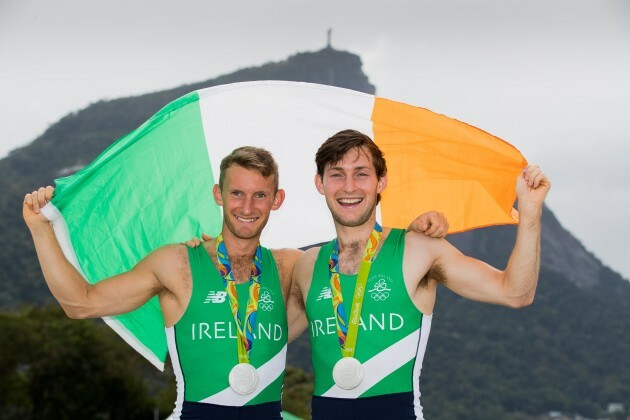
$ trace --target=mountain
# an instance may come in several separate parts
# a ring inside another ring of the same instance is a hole
[[[39,186],[51,184],[53,179],[73,173],[92,160],[115,140],[140,125],[166,104],[191,91],[217,85],[255,80],[281,80],[310,82],[347,88],[373,94],[375,89],[361,69],[361,60],[357,55],[331,48],[326,48],[314,53],[298,53],[281,62],[272,62],[259,67],[247,68],[210,80],[150,94],[95,103],[80,111],[69,114],[53,125],[29,145],[12,151],[8,156],[0,161],[0,178],[5,181],[4,197],[0,203],[0,228],[3,234],[0,238],[0,280],[3,285],[0,291],[0,308],[10,308],[25,302],[41,304],[52,300],[51,295],[42,281],[30,237],[21,220],[20,205],[24,195]]]
[[[607,267],[564,228],[550,209],[545,208],[543,218],[542,258],[541,273],[536,299],[531,307],[517,310],[467,301],[440,287],[421,380],[422,399],[427,417],[433,419],[533,419],[552,411],[592,417],[603,417],[609,403],[622,403],[630,409],[630,296],[630,283]],[[190,91],[215,85],[249,80],[276,79],[321,83],[373,93],[375,89],[361,69],[361,59],[354,54],[327,48],[320,51],[296,54],[283,61],[245,69],[204,82],[139,96],[98,102],[63,118],[30,144],[14,151],[0,161],[0,176],[5,182],[0,212],[0,309],[13,310],[23,305],[40,305],[53,300],[41,276],[31,241],[18,210],[24,193],[77,170],[90,161],[116,139],[139,125],[165,104]],[[500,268],[505,267],[515,236],[514,226],[500,226],[454,235],[447,238],[464,252]],[[308,339],[304,336],[290,346],[289,363],[310,370]]]

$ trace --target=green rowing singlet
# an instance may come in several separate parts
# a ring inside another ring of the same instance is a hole
[[[181,410],[182,400],[230,406],[241,406],[280,401],[286,358],[287,330],[286,311],[276,264],[270,249],[262,248],[263,266],[260,282],[260,292],[253,346],[250,355],[250,363],[257,369],[259,376],[259,385],[253,393],[245,396],[237,394],[230,388],[228,380],[230,370],[238,363],[237,342],[237,327],[229,305],[229,300],[223,284],[223,280],[203,246],[187,249],[192,275],[192,292],[190,301],[182,318],[172,327],[166,329],[169,351],[177,381],[177,398],[175,412]],[[243,321],[248,298],[249,282],[237,285],[240,317]]]
[[[417,409],[421,411],[418,386],[420,371],[430,327],[431,316],[424,316],[416,307],[410,298],[404,282],[402,268],[405,238],[405,230],[391,229],[372,265],[367,282],[354,357],[363,364],[364,379],[356,389],[345,390],[335,385],[332,376],[333,366],[342,357],[337,332],[336,321],[331,302],[332,296],[328,268],[333,241],[325,245],[320,249],[315,265],[312,281],[306,302],[306,311],[308,319],[315,381],[314,395],[335,398],[358,398],[405,392],[415,392]],[[357,275],[341,275],[340,279],[345,308],[348,313],[352,301]]]

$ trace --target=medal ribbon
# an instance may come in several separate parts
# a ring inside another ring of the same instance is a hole
[[[252,350],[254,337],[253,333],[255,329],[260,287],[260,276],[262,272],[262,252],[260,244],[258,244],[251,267],[250,277],[249,296],[245,316],[245,329],[243,327],[238,306],[238,296],[227,251],[226,247],[221,234],[219,234],[216,240],[216,252],[218,263],[218,268],[223,280],[224,286],[230,301],[230,307],[236,322],[238,335],[237,340],[238,359],[239,363],[249,363],[249,354]]]
[[[339,240],[335,239],[329,262],[329,278],[333,295],[332,304],[335,315],[337,327],[337,332],[343,357],[353,357],[355,352],[359,323],[368,275],[381,237],[382,228],[377,222],[366,244],[358,275],[351,306],[350,319],[347,318],[341,290],[340,279],[338,267],[339,262],[338,241]]]

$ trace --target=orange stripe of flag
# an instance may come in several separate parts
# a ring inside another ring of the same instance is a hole
[[[406,227],[410,221],[423,212],[434,210],[444,213],[450,223],[449,234],[485,226],[516,223],[517,215],[513,207],[516,198],[514,181],[527,162],[517,149],[503,140],[475,127],[425,109],[376,97],[372,115],[374,140],[384,153],[388,168],[388,185],[382,197],[381,208],[383,225]]]

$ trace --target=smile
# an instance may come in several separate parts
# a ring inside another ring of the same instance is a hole
[[[240,217],[235,215],[234,217],[239,221],[245,223],[252,223],[258,220],[258,217],[252,218],[246,218]]]
[[[361,203],[364,200],[361,198],[341,198],[337,200],[338,203],[343,206],[349,206]]]

